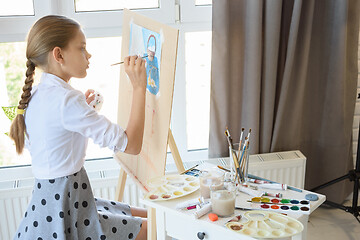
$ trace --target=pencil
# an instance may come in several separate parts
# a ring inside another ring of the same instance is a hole
[[[120,65],[118,64],[122,64],[125,62],[123,61],[117,63],[111,64],[111,66]],[[141,57],[144,58],[148,57],[148,55],[146,54],[143,56]]]

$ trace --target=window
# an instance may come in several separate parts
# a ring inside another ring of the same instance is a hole
[[[210,82],[211,50],[211,31],[205,31],[203,32],[190,32],[185,34],[185,46],[186,78],[186,113],[187,119],[186,123],[187,129],[187,146],[188,150],[208,149],[209,128],[210,94]]]
[[[30,15],[34,15],[34,10],[33,1],[31,0],[10,0],[12,1],[7,1],[6,4],[2,3],[1,5],[0,12],[0,16],[11,16]]]
[[[196,0],[195,3],[196,6],[205,5],[211,5],[212,4],[212,0]]]
[[[183,161],[188,161],[207,158],[210,92],[211,34],[211,1],[205,0],[190,1],[186,0],[167,0],[117,1],[105,0],[101,1],[87,0],[55,0],[51,1],[39,0],[8,1],[25,7],[23,12],[10,12],[19,9],[14,7],[0,8],[0,26],[2,30],[0,34],[0,106],[10,106],[17,105],[25,77],[25,43],[23,42],[30,27],[39,17],[50,14],[59,14],[73,18],[80,22],[87,37],[87,49],[92,54],[88,76],[84,79],[71,79],[72,86],[84,92],[88,89],[93,89],[103,94],[105,99],[101,112],[112,121],[116,122],[117,113],[114,106],[118,99],[119,68],[110,64],[120,61],[121,52],[122,8],[130,8],[139,13],[176,28],[180,30],[179,38],[171,128],[178,148]],[[14,145],[4,133],[9,131],[10,122],[0,109],[0,166],[26,164],[30,163],[30,155],[26,153],[20,157],[16,155]],[[112,157],[112,152],[107,149],[101,149],[90,141],[87,154],[87,158],[91,159],[95,158]],[[167,157],[171,161],[172,157],[170,152]],[[40,77],[40,72],[36,72],[36,78]]]
[[[121,10],[125,8],[132,9],[141,9],[158,8],[159,6],[158,0],[141,0],[133,1],[121,0],[123,1],[115,0],[104,0],[100,1],[96,0],[75,0],[75,6],[76,12],[97,11],[98,11]]]
[[[14,42],[12,43],[0,43],[0,107],[16,106],[19,100],[19,97],[21,93],[21,88],[25,78],[25,72],[26,68],[24,62],[25,51],[26,47],[25,42]],[[20,157],[16,153],[14,144],[6,134],[9,132],[11,122],[5,115],[1,109],[0,112],[0,166],[26,164],[30,163],[30,157],[27,151]],[[40,74],[36,74],[37,77]]]
[[[100,113],[104,115],[113,122],[116,122],[117,112],[116,104],[118,101],[118,89],[119,85],[120,71],[118,66],[109,66],[113,63],[120,62],[121,50],[121,37],[108,37],[104,38],[87,38],[87,50],[92,56],[90,60],[90,66],[87,72],[88,74],[86,78],[80,79],[73,78],[71,81],[71,86],[84,92],[89,89],[93,89],[101,93],[104,97],[104,102]],[[89,143],[86,157],[89,159],[98,158],[109,157],[113,156],[113,152],[107,148],[101,148],[90,140]]]

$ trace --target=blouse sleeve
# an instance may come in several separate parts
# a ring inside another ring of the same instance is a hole
[[[78,133],[86,137],[93,139],[94,143],[95,143],[102,147],[107,147],[111,149],[115,152],[119,151],[124,152],[126,148],[128,139],[124,130],[118,125],[113,123],[104,116],[99,114],[86,103],[85,95],[81,92],[77,90],[72,90],[67,92],[60,110],[61,112],[61,119],[63,127],[67,130]]]

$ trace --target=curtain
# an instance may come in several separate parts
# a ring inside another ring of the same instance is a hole
[[[305,188],[310,189],[347,173],[353,168],[352,151],[352,129],[357,87],[357,57],[358,51],[360,0],[241,0],[235,1],[213,1],[212,32],[212,55],[210,117],[209,157],[228,157],[228,147],[224,131],[228,127],[234,140],[239,138],[241,128],[252,129],[251,135],[250,154],[296,150],[300,150],[307,158]],[[346,180],[319,191],[327,196],[328,201],[342,202],[349,194],[353,186]]]

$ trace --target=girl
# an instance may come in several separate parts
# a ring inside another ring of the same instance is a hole
[[[25,83],[17,111],[17,115],[12,124],[10,134],[16,145],[16,149],[19,154],[23,151],[25,138],[32,158],[32,168],[35,178],[35,184],[32,198],[14,239],[72,239],[88,240],[93,239],[146,239],[147,225],[145,209],[135,208],[122,203],[94,198],[85,169],[83,167],[88,137],[92,139],[102,147],[106,146],[115,151],[123,151],[130,154],[137,154],[141,151],[144,127],[146,79],[145,61],[134,56],[124,58],[124,67],[133,87],[132,107],[128,124],[125,131],[119,126],[112,123],[103,116],[99,115],[87,104],[93,100],[88,93],[84,94],[71,87],[68,82],[72,77],[81,78],[85,77],[91,55],[87,52],[85,36],[77,22],[62,16],[46,16],[37,21],[28,33],[26,54],[27,60],[27,67]],[[35,67],[40,67],[44,72],[36,90],[31,92]]]

